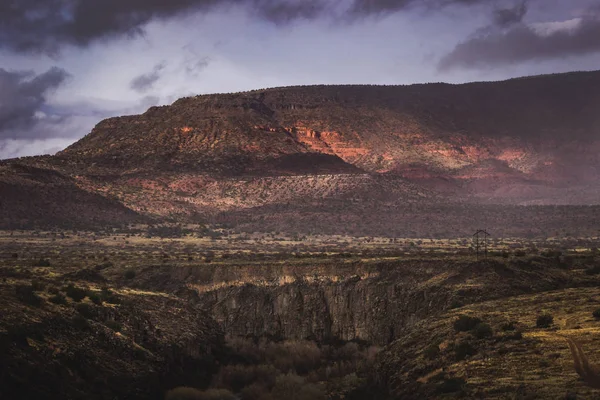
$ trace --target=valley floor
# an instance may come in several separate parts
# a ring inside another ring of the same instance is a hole
[[[497,239],[490,241],[488,257],[476,259],[470,238],[441,240],[401,238],[246,234],[186,227],[173,230],[131,230],[126,232],[18,231],[0,232],[0,350],[4,361],[0,367],[0,397],[13,398],[93,398],[164,398],[166,391],[183,386],[193,387],[195,398],[279,399],[448,398],[600,398],[593,381],[579,379],[566,338],[577,340],[591,364],[600,363],[600,319],[600,261],[597,238],[560,238],[539,240]],[[540,324],[537,318],[548,315],[552,321]]]

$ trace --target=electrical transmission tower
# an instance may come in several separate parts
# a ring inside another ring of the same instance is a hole
[[[479,230],[472,236],[474,237],[477,260],[479,260],[480,256],[480,252],[483,247],[483,255],[487,260],[488,248],[488,237],[491,236],[486,230]]]

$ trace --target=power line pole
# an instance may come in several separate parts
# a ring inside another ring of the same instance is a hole
[[[483,247],[484,249],[484,258],[488,259],[487,258],[488,252],[488,237],[491,236],[486,230],[479,230],[473,235],[475,242],[476,254],[477,260],[479,260],[480,252],[480,248]]]

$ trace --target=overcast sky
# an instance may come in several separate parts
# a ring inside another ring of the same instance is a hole
[[[175,0],[0,0],[0,158],[52,153],[62,149],[87,134],[95,124],[106,117],[143,112],[152,105],[170,104],[179,97],[204,93],[229,92],[277,86],[316,84],[404,84],[439,81],[456,83],[578,70],[600,69],[600,0]]]

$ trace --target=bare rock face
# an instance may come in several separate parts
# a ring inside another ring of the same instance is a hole
[[[149,267],[139,276],[142,287],[174,291],[208,311],[230,337],[267,337],[277,339],[305,339],[328,342],[357,340],[379,345],[385,345],[409,332],[414,325],[426,318],[462,304],[468,304],[506,296],[555,289],[568,285],[589,284],[576,282],[552,259],[540,259],[540,265],[522,265],[517,261],[506,263],[496,261],[469,263],[438,260],[410,260],[369,263],[355,262],[321,266],[229,266],[225,268],[206,266],[199,268],[155,266]]]

